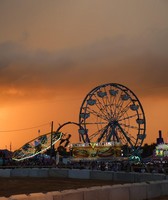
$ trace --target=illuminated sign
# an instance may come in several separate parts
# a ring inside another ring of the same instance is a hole
[[[112,146],[107,144],[108,145],[98,145],[95,143],[91,143],[87,145],[72,146],[72,153],[73,157],[77,158],[98,157],[107,157],[111,156],[116,157],[120,157],[121,155],[121,146],[119,145]]]

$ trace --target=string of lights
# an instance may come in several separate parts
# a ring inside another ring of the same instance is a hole
[[[19,131],[28,130],[41,127],[44,126],[52,124],[50,123],[47,123],[43,124],[31,127],[18,129],[10,130],[0,130],[0,132],[15,132]]]

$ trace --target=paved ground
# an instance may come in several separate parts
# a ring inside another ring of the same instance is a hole
[[[121,184],[125,182],[117,182],[98,180],[81,180],[77,179],[57,178],[0,178],[0,197],[4,196],[8,197],[15,194],[25,194],[41,192],[46,193],[44,192],[55,191],[59,191],[69,189],[75,189],[85,187],[99,186],[106,185]],[[164,197],[150,199],[153,200],[168,200],[168,196]]]
[[[44,192],[53,191],[59,191],[69,189],[73,189],[85,187],[100,186],[105,185],[109,185],[118,184],[122,182],[117,182],[98,180],[81,180],[77,179],[57,178],[0,178],[0,197],[4,196],[8,197],[15,194],[25,194],[41,192],[46,193]]]
[[[168,196],[164,196],[162,197],[149,199],[152,200],[168,200]]]

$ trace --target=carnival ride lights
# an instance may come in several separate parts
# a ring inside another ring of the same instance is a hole
[[[79,114],[79,123],[71,122],[67,122],[60,126],[58,128],[55,132],[49,133],[42,135],[27,143],[13,153],[13,159],[18,161],[30,158],[36,155],[44,152],[55,144],[62,139],[64,134],[60,131],[62,127],[69,124],[73,124],[79,126],[79,130],[78,130],[80,138],[84,145],[79,145],[80,146],[87,147],[88,143],[94,150],[98,145],[102,147],[102,156],[106,155],[110,155],[115,148],[118,150],[119,146],[127,145],[132,151],[132,155],[137,156],[141,146],[146,136],[146,124],[145,115],[141,104],[139,100],[135,94],[131,90],[124,86],[120,84],[114,83],[108,83],[96,87],[89,92],[84,99],[81,106]],[[110,147],[105,150],[103,146]],[[93,156],[97,155],[96,151]],[[74,145],[74,147],[78,145]]]
[[[51,135],[52,137],[52,145],[56,144],[61,138],[62,136],[62,132],[53,132],[52,134],[50,133],[45,134],[38,137],[30,141],[14,152],[12,159],[18,161],[24,160],[35,156],[39,154],[44,152],[51,147]]]
[[[156,146],[155,152],[155,156],[158,157],[168,157],[168,144],[160,144]]]

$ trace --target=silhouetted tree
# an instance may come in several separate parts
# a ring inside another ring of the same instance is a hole
[[[156,143],[153,143],[149,145],[150,144],[145,143],[143,147],[142,145],[142,150],[143,150],[141,155],[143,159],[144,158],[147,157],[152,156],[154,151],[156,147]]]

